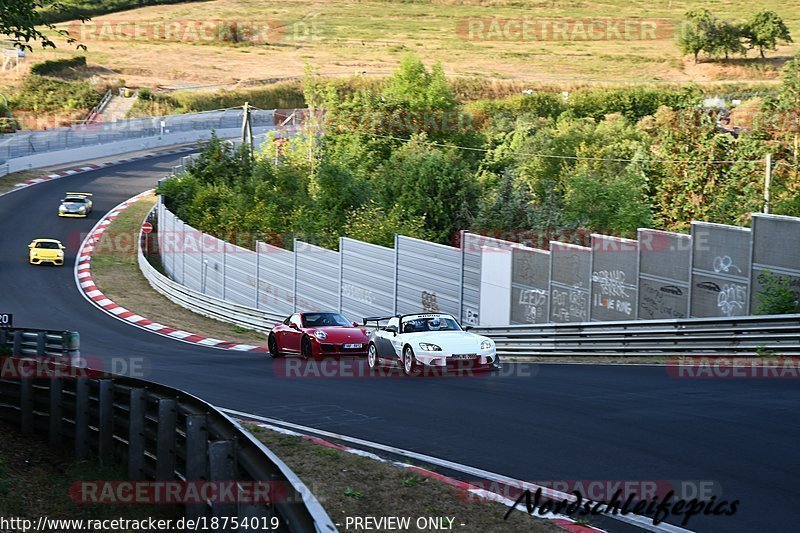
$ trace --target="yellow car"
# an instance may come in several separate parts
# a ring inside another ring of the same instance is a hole
[[[64,247],[60,241],[53,239],[34,239],[29,245],[29,262],[34,265],[46,263],[50,263],[57,266],[64,265]]]
[[[62,217],[85,217],[92,211],[93,203],[91,199],[92,193],[74,192],[67,192],[65,197],[62,200],[58,210],[58,215]]]

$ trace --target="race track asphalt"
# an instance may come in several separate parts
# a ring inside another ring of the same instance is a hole
[[[226,351],[189,345],[147,332],[108,316],[85,300],[75,286],[72,268],[81,234],[87,232],[101,215],[122,201],[150,187],[167,173],[178,156],[167,156],[112,167],[60,179],[0,197],[0,312],[13,312],[16,326],[80,331],[83,356],[107,359],[114,357],[143,359],[148,379],[183,389],[216,405],[332,431],[443,458],[525,480],[609,480],[710,481],[723,491],[721,499],[740,500],[739,511],[732,517],[694,517],[688,529],[713,532],[780,532],[797,530],[794,508],[798,496],[800,427],[796,415],[800,400],[798,381],[790,379],[690,379],[673,377],[664,367],[506,364],[499,375],[437,379],[286,378],[286,361],[277,362],[264,355]],[[68,245],[67,266],[60,268],[27,265],[27,242],[36,237],[59,238]],[[60,199],[67,190],[94,192],[95,210],[89,219],[59,219],[55,214]]]

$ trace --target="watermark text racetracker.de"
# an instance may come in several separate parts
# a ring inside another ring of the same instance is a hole
[[[753,358],[749,357],[699,357],[683,357],[673,358],[668,361],[667,372],[671,377],[681,379],[783,379],[800,378],[800,357],[782,357],[778,356]]]
[[[36,519],[25,517],[8,517],[0,516],[0,532],[19,532],[24,533],[32,531],[60,531],[98,533],[106,533],[112,531],[134,531],[141,532],[174,531],[203,531],[234,530],[265,531],[282,529],[279,517],[256,517],[222,516],[170,519],[150,517],[140,518],[113,518],[91,519],[57,518],[46,516],[40,516]]]
[[[316,41],[322,39],[324,28],[322,21],[314,17],[295,21],[268,19],[210,20],[183,19],[147,21],[124,19],[105,19],[96,21],[74,22],[67,25],[70,36],[80,43],[92,42],[119,41],[202,43],[231,43],[266,44],[283,41]]]
[[[153,373],[150,358],[117,356],[106,358],[101,358],[89,356],[82,356],[76,357],[68,356],[22,357],[1,356],[0,361],[0,378],[7,379],[59,379],[102,378],[107,373],[137,378],[145,378]]]
[[[627,41],[642,41],[672,39],[677,28],[672,20],[662,19],[630,18],[626,19],[612,18],[541,18],[523,16],[511,18],[491,17],[466,17],[459,20],[456,25],[456,32],[459,38],[470,41],[608,41],[616,40]]]
[[[277,377],[288,379],[313,379],[317,378],[332,379],[408,378],[399,364],[385,364],[373,369],[369,367],[364,357],[342,356],[344,357],[329,356],[325,357],[304,359],[297,357],[287,357],[274,360],[271,369]],[[488,365],[478,365],[465,362],[464,364],[447,367],[422,366],[413,372],[413,377],[441,378],[446,377],[536,377],[539,372],[539,365],[530,363],[504,363],[498,368]]]

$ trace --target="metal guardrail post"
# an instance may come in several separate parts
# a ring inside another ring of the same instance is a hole
[[[187,415],[186,420],[185,476],[187,481],[192,481],[208,479],[208,446],[207,415]],[[206,504],[186,504],[186,510],[187,518],[193,519],[206,515]]]
[[[12,356],[17,356],[21,355],[21,350],[23,339],[23,332],[16,329],[13,334]]]
[[[176,432],[177,416],[176,401],[173,399],[163,398],[158,401],[158,419],[156,453],[156,480],[170,480],[174,479],[174,475],[176,460]]]
[[[89,381],[87,377],[79,377],[76,381],[75,406],[75,415],[74,419],[75,425],[75,451],[77,459],[83,459],[87,457],[89,452],[88,432],[89,430]]]
[[[19,381],[20,391],[20,423],[21,433],[24,435],[29,435],[33,434],[33,380],[24,377]]]
[[[78,332],[70,331],[62,333],[62,341],[64,348],[65,355],[71,358],[76,358],[80,357],[80,336]]]
[[[209,462],[210,480],[215,481],[228,481],[236,479],[235,448],[234,441],[226,440],[209,443]],[[212,514],[216,517],[232,516],[235,512],[235,504],[223,503],[216,503],[212,505]],[[230,531],[230,529],[221,530],[219,531]]]
[[[46,355],[46,340],[47,335],[45,331],[37,332],[37,349],[36,347],[37,356],[42,356]]]
[[[108,464],[113,461],[113,382],[109,379],[103,379],[99,381],[99,401],[98,424],[98,454],[100,459],[103,464]]]
[[[62,446],[62,398],[63,380],[59,378],[50,379],[49,398],[49,445],[54,448]]]
[[[131,480],[137,480],[144,479],[144,467],[145,439],[144,435],[145,417],[145,411],[144,390],[139,388],[131,388],[129,396],[128,445],[128,478]]]

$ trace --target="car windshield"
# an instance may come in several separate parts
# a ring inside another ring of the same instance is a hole
[[[421,317],[405,320],[403,324],[403,333],[435,331],[461,331],[461,328],[454,318],[445,316],[433,316],[429,317]]]
[[[339,313],[305,313],[303,316],[303,322],[305,327],[339,326],[352,326],[353,323]]]
[[[40,242],[35,245],[36,248],[45,249],[59,249],[59,247],[58,243],[52,242]]]
[[[63,200],[63,202],[78,203],[85,203],[87,202],[86,198],[80,197],[68,197]]]

